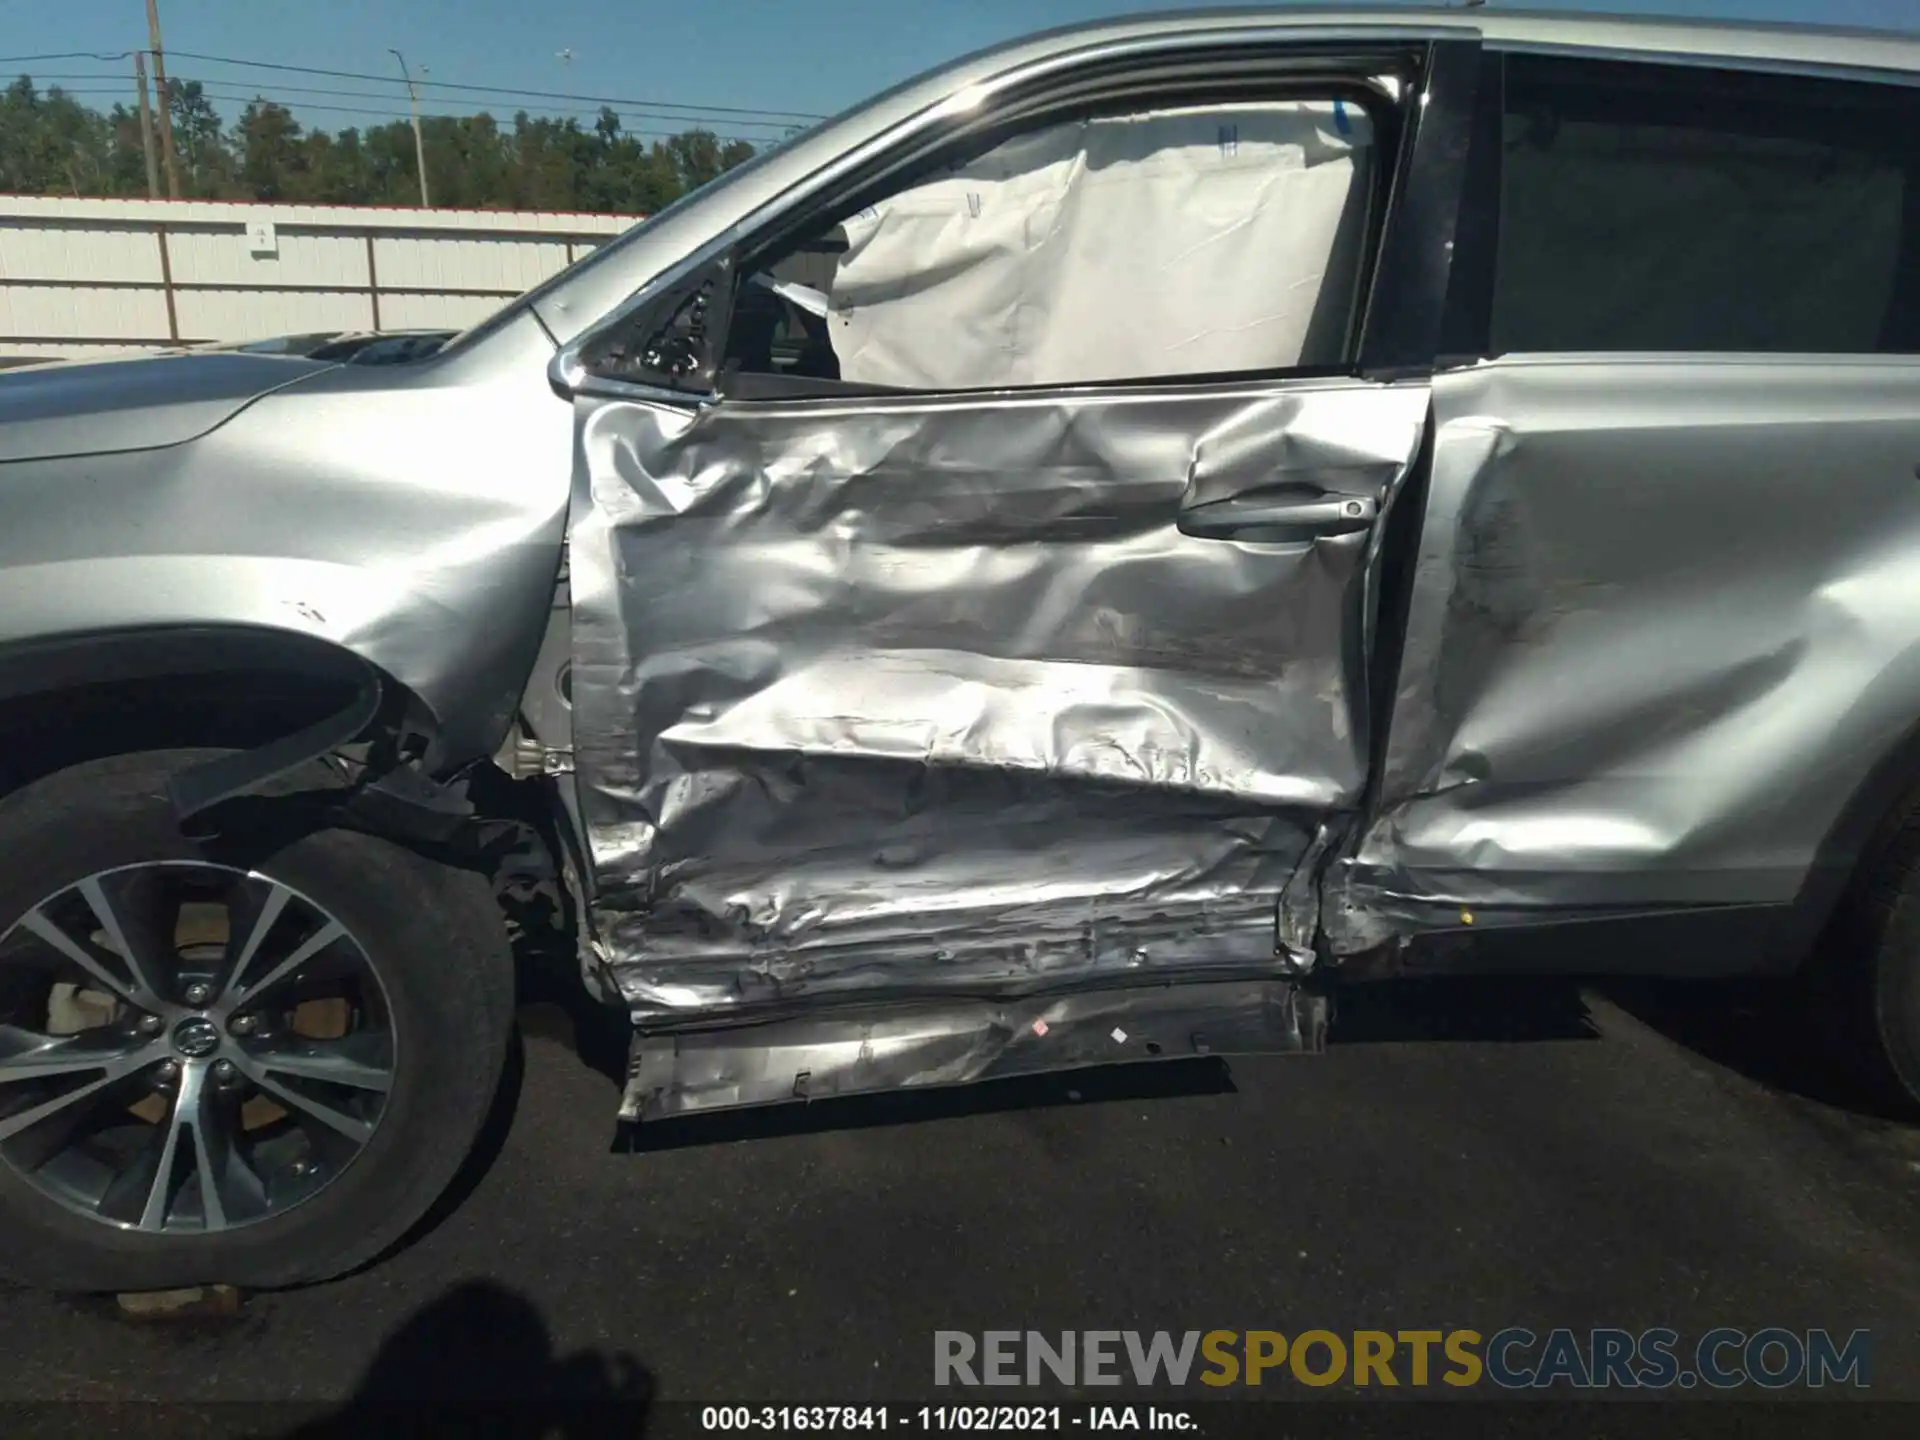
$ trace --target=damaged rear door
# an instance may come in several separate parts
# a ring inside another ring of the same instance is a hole
[[[1463,359],[1435,381],[1434,460],[1376,814],[1330,877],[1327,942],[1334,955],[1480,965],[1732,972],[1800,962],[1827,913],[1801,901],[1844,879],[1850,858],[1826,847],[1855,795],[1876,815],[1899,796],[1865,789],[1920,712],[1911,582],[1920,518],[1914,470],[1920,447],[1920,98],[1907,75],[1783,72],[1732,59],[1713,67],[1658,58],[1560,56],[1488,53],[1445,349]]]
[[[1380,521],[1420,454],[1476,44],[1378,41],[1194,55],[1190,50],[1015,88],[947,132],[714,246],[581,346],[573,551],[575,744],[601,954],[638,1020],[756,1014],[825,999],[1017,994],[1062,987],[1276,972],[1278,899],[1329,818],[1356,807],[1367,781],[1366,616]]]

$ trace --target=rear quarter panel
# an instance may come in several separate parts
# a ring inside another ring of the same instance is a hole
[[[1537,911],[1792,903],[1839,815],[1920,713],[1920,359],[1559,357],[1502,360],[1441,376],[1434,385],[1436,436],[1431,489],[1375,813],[1342,875],[1330,925],[1338,947],[1362,942],[1365,912],[1407,899]]]

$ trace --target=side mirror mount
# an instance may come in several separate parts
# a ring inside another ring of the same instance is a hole
[[[566,396],[596,388],[596,382],[619,389],[629,387],[681,392],[693,396],[711,396],[723,361],[733,302],[733,261],[723,254],[651,295],[645,295],[556,356],[549,373],[554,387]]]

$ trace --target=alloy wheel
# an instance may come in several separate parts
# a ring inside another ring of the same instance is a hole
[[[369,955],[341,922],[304,894],[261,874],[206,863],[167,861],[103,870],[44,898],[0,936],[0,1160],[38,1189],[80,1215],[121,1228],[162,1234],[217,1233],[283,1213],[311,1198],[362,1154],[379,1123],[394,1081],[395,1033],[387,998]]]

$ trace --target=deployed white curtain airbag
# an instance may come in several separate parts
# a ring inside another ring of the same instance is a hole
[[[1338,363],[1343,348],[1366,212],[1373,144],[1367,114],[1352,103],[1325,101],[1155,112],[1080,121],[1017,137],[945,176],[920,184],[845,222],[849,247],[838,263],[827,309],[842,380],[922,389],[1056,384]]]

